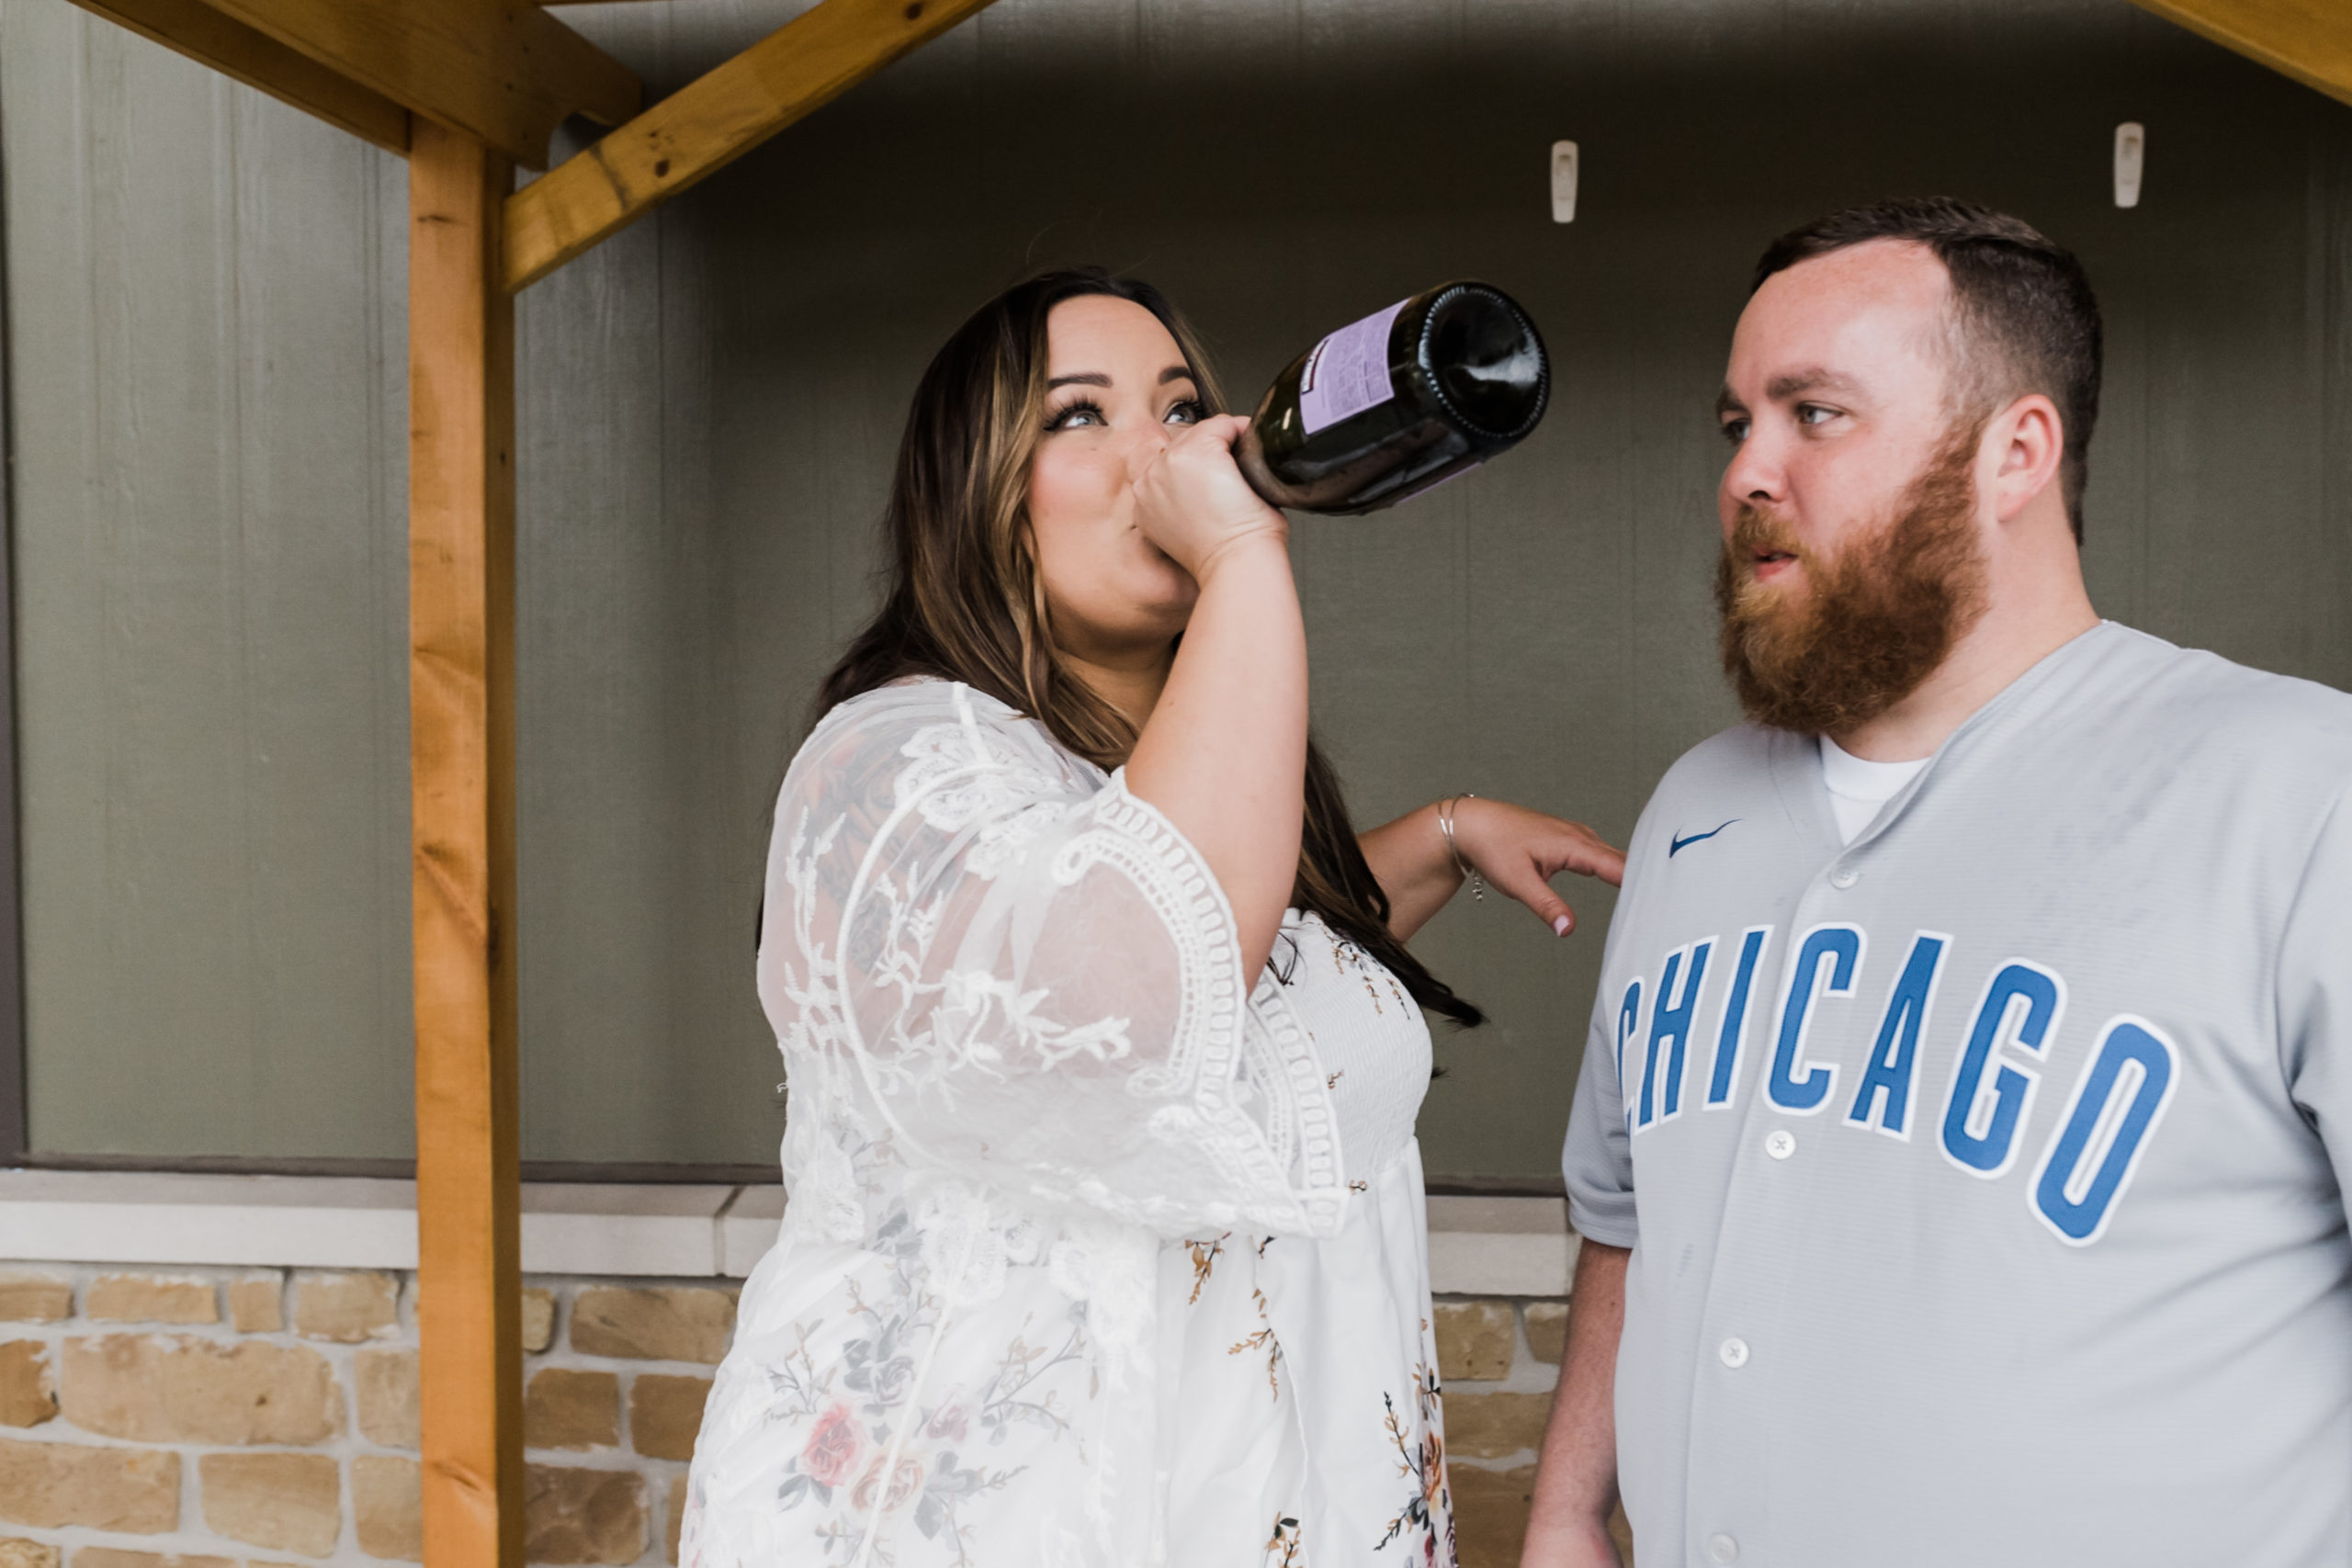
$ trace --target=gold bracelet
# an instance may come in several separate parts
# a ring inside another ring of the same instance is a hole
[[[1453,808],[1457,800],[1478,797],[1472,792],[1464,792],[1460,795],[1445,797],[1439,803],[1438,822],[1449,852],[1458,872],[1467,880],[1476,901],[1483,901],[1484,885],[1478,870],[1461,852],[1456,838],[1453,818]]]

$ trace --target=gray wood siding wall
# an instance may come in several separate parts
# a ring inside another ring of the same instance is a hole
[[[401,163],[65,5],[10,0],[0,15],[0,148],[5,150],[19,686],[30,1136],[40,1149],[272,1155],[394,1150],[409,1136],[404,515],[404,172]]]
[[[521,310],[522,967],[526,1156],[580,1161],[761,1161],[775,1146],[776,1065],[749,972],[766,814],[816,676],[871,605],[872,535],[906,398],[927,355],[966,310],[1034,264],[1096,259],[1159,281],[1198,321],[1241,399],[1321,330],[1445,276],[1485,276],[1519,294],[1547,330],[1561,383],[1545,428],[1494,468],[1381,518],[1298,525],[1321,726],[1366,823],[1460,788],[1577,814],[1621,840],[1664,766],[1733,715],[1713,668],[1712,488],[1724,454],[1708,412],[1753,256],[1780,228],[1887,192],[1951,189],[2020,211],[2084,254],[2109,311],[2109,384],[2089,490],[2091,587],[2108,615],[2253,663],[2352,686],[2352,113],[2111,0],[1004,0],[982,16],[526,294]],[[399,1156],[408,1145],[400,164],[51,0],[0,0],[32,1134],[49,1152]],[[1430,963],[1496,1014],[1490,1029],[1442,1039],[1422,1136],[1438,1176],[1540,1179],[1555,1167],[1611,901],[1577,887],[1585,931],[1563,945],[1510,904],[1455,907],[1420,939]],[[659,89],[689,78],[797,7],[717,0],[568,9]],[[2144,206],[2111,208],[2109,139],[2125,118],[2151,128]],[[1544,153],[1559,136],[1583,143],[1585,191],[1574,226],[1549,221]]]

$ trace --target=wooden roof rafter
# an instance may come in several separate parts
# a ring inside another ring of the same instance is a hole
[[[2141,7],[2347,105],[2352,105],[2352,0],[2133,0]]]
[[[475,138],[521,168],[545,169],[553,130],[572,115],[616,129],[506,200],[504,288],[516,292],[989,4],[991,0],[825,0],[667,98],[640,110],[642,93],[636,75],[531,0],[74,0],[78,5],[393,152],[409,152],[412,114]]]
[[[390,114],[415,114],[475,139],[524,168],[544,168],[553,130],[572,115],[611,126],[629,119],[642,105],[642,88],[634,73],[529,0],[75,0],[76,4],[392,151],[406,153],[410,140],[404,121],[395,131]]]
[[[506,206],[506,288],[516,292],[989,4],[991,0],[826,0],[656,105],[509,197]]]
[[[83,7],[388,151],[405,155],[410,146],[409,113],[402,105],[200,0],[75,0]]]

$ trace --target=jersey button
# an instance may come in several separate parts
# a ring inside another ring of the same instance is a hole
[[[1736,1539],[1729,1534],[1718,1532],[1707,1539],[1706,1550],[1709,1560],[1715,1564],[1731,1564],[1736,1561],[1740,1549]]]
[[[1857,884],[1861,874],[1852,866],[1841,864],[1830,873],[1828,880],[1833,887],[1841,890],[1849,889]]]
[[[1744,1340],[1735,1337],[1724,1340],[1719,1348],[1719,1357],[1726,1367],[1736,1370],[1744,1366],[1749,1359],[1749,1348]]]
[[[1785,1160],[1792,1155],[1796,1146],[1796,1142],[1792,1132],[1783,1129],[1771,1132],[1765,1140],[1764,1146],[1769,1156],[1775,1160]]]

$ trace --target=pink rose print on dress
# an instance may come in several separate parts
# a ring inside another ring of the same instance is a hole
[[[933,1415],[925,1427],[925,1436],[936,1440],[960,1442],[969,1435],[967,1415],[960,1404],[951,1404],[942,1407]]]
[[[829,1488],[840,1484],[854,1470],[865,1449],[865,1434],[845,1404],[832,1405],[820,1417],[801,1455],[802,1471],[819,1484]]]
[[[897,1512],[923,1487],[924,1471],[922,1462],[910,1457],[901,1457],[898,1462],[882,1506],[885,1512]],[[877,1455],[858,1483],[851,1499],[853,1507],[862,1511],[871,1510],[875,1506],[884,1461]]]

